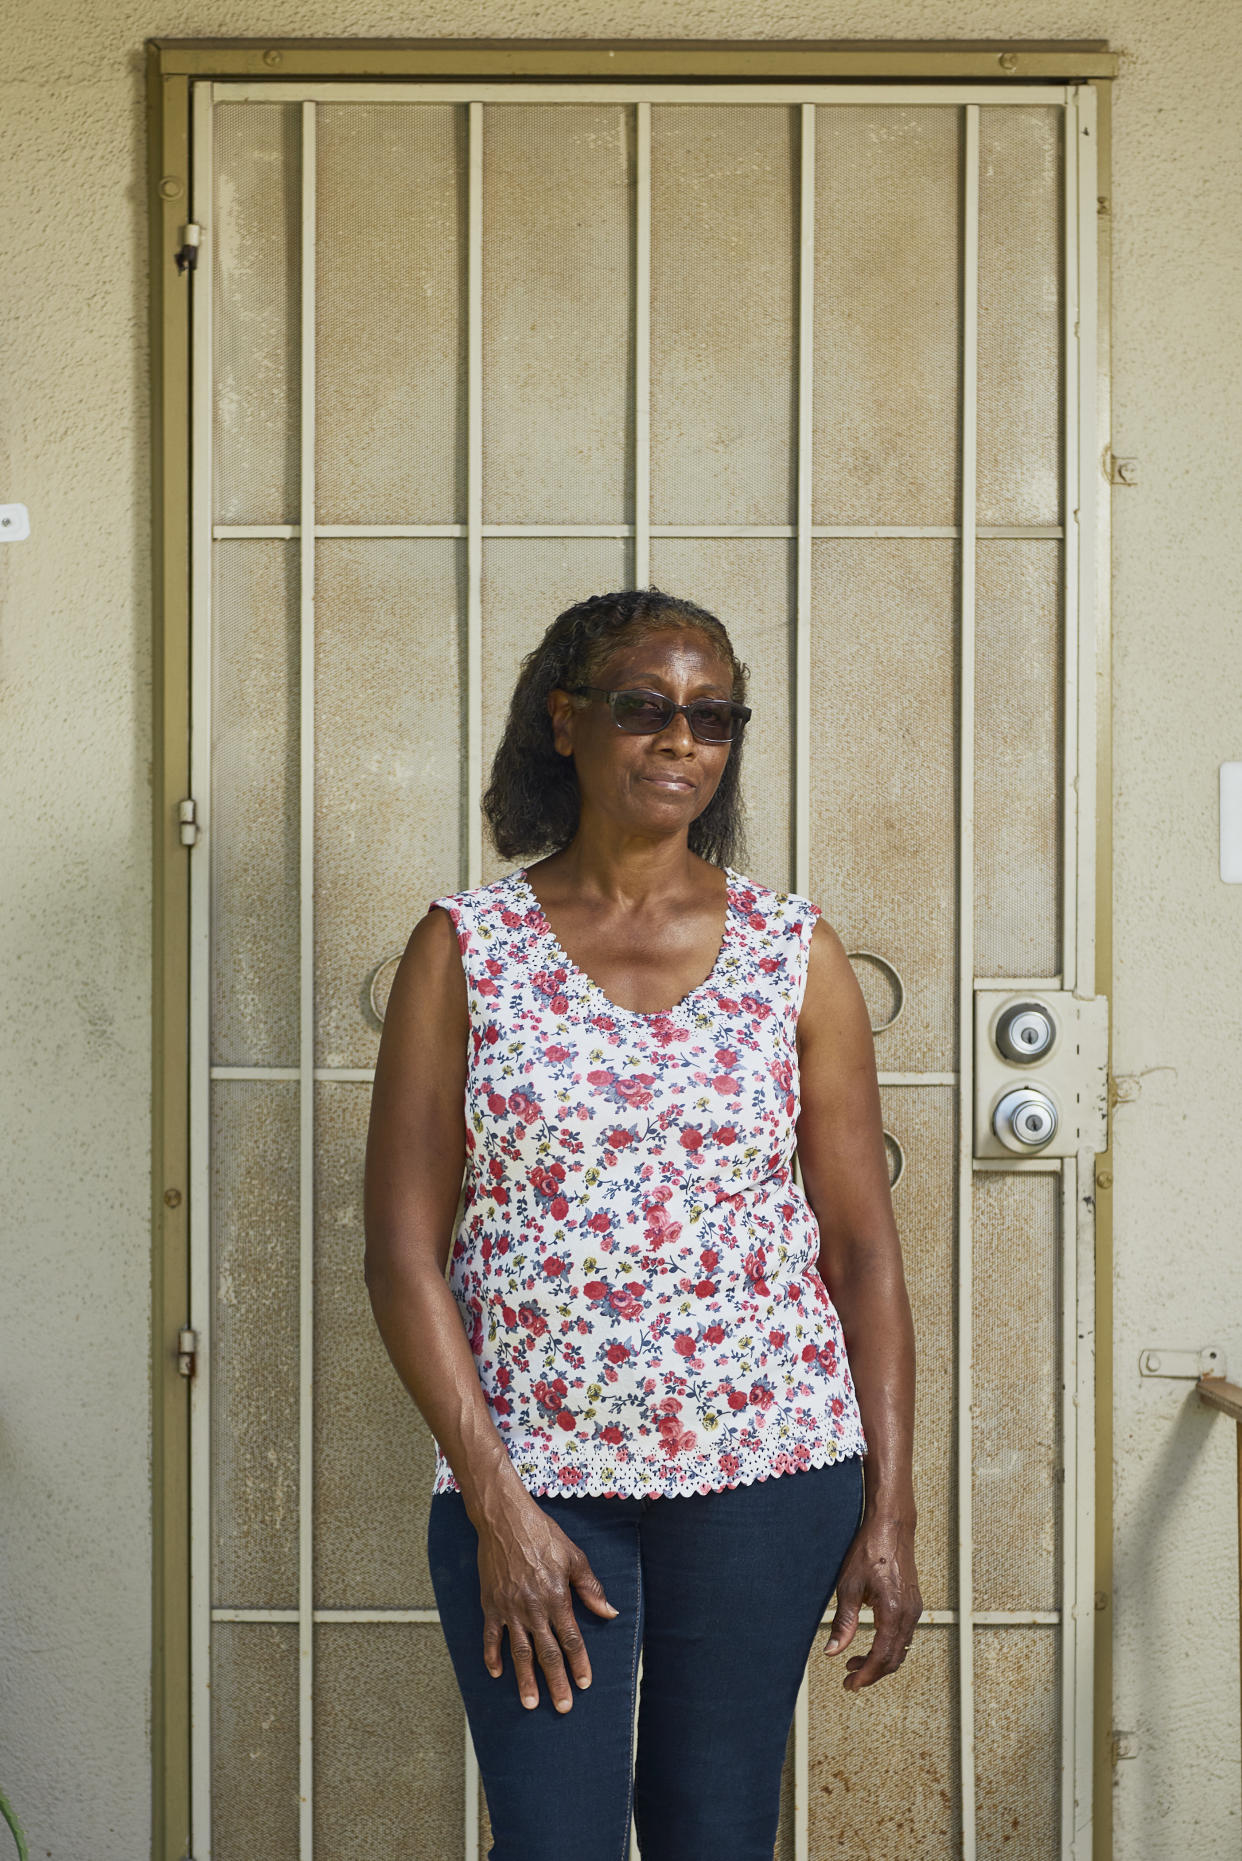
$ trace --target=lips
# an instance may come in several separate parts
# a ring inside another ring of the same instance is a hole
[[[695,785],[687,780],[676,778],[649,777],[644,779],[671,792],[691,791]]]

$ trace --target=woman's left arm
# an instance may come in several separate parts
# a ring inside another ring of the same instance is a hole
[[[820,1231],[819,1270],[842,1322],[848,1359],[866,1438],[864,1518],[842,1566],[827,1652],[841,1653],[853,1642],[862,1606],[872,1605],[876,1632],[869,1652],[847,1661],[847,1691],[869,1685],[900,1667],[922,1610],[913,1549],[916,1520],[912,1467],[915,1368],[913,1326],[892,1204],[869,1011],[843,945],[826,921],[818,918],[811,937],[806,992],[797,1025],[801,1099],[796,1141],[803,1185]]]

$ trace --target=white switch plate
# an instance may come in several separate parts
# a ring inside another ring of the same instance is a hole
[[[1226,883],[1242,883],[1242,761],[1231,761],[1220,764],[1220,877]]]
[[[28,539],[30,533],[29,512],[23,504],[13,504],[0,504],[0,542],[13,542]]]

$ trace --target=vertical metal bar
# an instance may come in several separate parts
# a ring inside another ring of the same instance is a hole
[[[1096,601],[1098,450],[1097,430],[1098,138],[1095,90],[1082,85],[1076,95],[1074,168],[1076,180],[1076,220],[1066,231],[1077,252],[1077,507],[1072,527],[1076,536],[1078,637],[1077,896],[1075,991],[1093,997],[1096,991],[1097,721],[1097,666],[1099,618]],[[1086,1861],[1092,1849],[1094,1816],[1093,1705],[1095,1678],[1095,1476],[1096,1206],[1093,1158],[1084,1152],[1077,1163],[1075,1202],[1077,1238],[1076,1390],[1076,1566],[1073,1599],[1066,1597],[1065,1612],[1075,1623],[1074,1858]]]
[[[1096,174],[1094,93],[1087,87],[1070,86],[1066,93],[1063,140],[1065,434],[1063,476],[1065,657],[1064,684],[1065,725],[1062,964],[1065,987],[1089,998],[1095,989],[1096,700],[1095,569]],[[1066,1855],[1084,1855],[1092,1844],[1092,1698],[1094,1679],[1094,1208],[1083,1201],[1093,1182],[1093,1159],[1085,1153],[1065,1166],[1069,1187],[1062,1199],[1066,1400],[1063,1414],[1062,1727],[1062,1848]]]
[[[1094,1842],[1095,1782],[1093,1704],[1095,1680],[1095,1481],[1096,1321],[1095,1276],[1096,1235],[1095,1156],[1087,1150],[1077,1156],[1074,1174],[1072,1218],[1076,1258],[1075,1404],[1074,1416],[1076,1492],[1072,1495],[1076,1517],[1073,1595],[1066,1598],[1062,1620],[1072,1622],[1074,1635],[1072,1690],[1074,1700],[1073,1791],[1073,1844],[1070,1852],[1076,1861],[1090,1861]]]
[[[816,105],[801,105],[799,241],[798,427],[796,549],[797,563],[795,637],[794,800],[794,891],[806,895],[810,882],[810,687],[813,485],[813,400],[815,251]]]
[[[467,616],[466,673],[467,695],[466,740],[466,887],[479,885],[482,872],[482,822],[481,817],[482,769],[481,677],[482,544],[482,230],[483,155],[483,104],[474,100],[468,107],[467,361]]]
[[[483,104],[474,100],[467,105],[467,469],[466,549],[467,553],[466,706],[466,887],[478,886],[482,877],[482,714],[481,689],[482,579],[482,374]],[[463,1715],[465,1746],[464,1785],[464,1851],[467,1861],[478,1861],[480,1838],[478,1761],[468,1724]]]
[[[1076,225],[1067,228],[1067,243],[1075,246],[1077,275],[1076,351],[1077,355],[1076,433],[1077,441],[1076,504],[1072,523],[1077,561],[1077,613],[1078,761],[1075,773],[1080,827],[1076,847],[1077,900],[1075,992],[1086,997],[1095,995],[1095,921],[1097,772],[1096,683],[1097,663],[1096,536],[1099,469],[1096,429],[1098,248],[1097,243],[1098,144],[1095,91],[1088,85],[1078,87],[1075,114]]]
[[[1063,236],[1064,246],[1062,363],[1064,413],[1061,522],[1063,527],[1062,598],[1064,610],[1062,904],[1061,966],[1064,990],[1074,991],[1077,977],[1078,853],[1080,812],[1077,778],[1079,762],[1078,646],[1079,634],[1079,330],[1079,284],[1077,164],[1077,87],[1069,86],[1063,116]]]
[[[1075,1735],[1077,1711],[1075,1647],[1078,1627],[1075,1613],[1077,1562],[1077,1407],[1078,1389],[1077,1312],[1078,1250],[1077,1194],[1078,1173],[1075,1158],[1063,1159],[1058,1187],[1059,1272],[1062,1379],[1060,1430],[1062,1483],[1061,1488],[1060,1656],[1061,1786],[1061,1855],[1068,1858],[1073,1854],[1075,1803]]]
[[[191,278],[191,791],[197,803],[199,840],[190,852],[189,1055],[189,1209],[191,1250],[189,1323],[197,1333],[196,1373],[190,1384],[191,1828],[197,1861],[211,1861],[211,1376],[212,1324],[210,1164],[211,633],[212,533],[212,300],[214,261],[212,85],[203,81],[192,86],[192,216],[202,229],[198,262]]]
[[[1064,274],[1063,279],[1063,388],[1064,422],[1062,483],[1064,652],[1063,691],[1064,726],[1061,962],[1064,988],[1074,990],[1080,972],[1078,847],[1082,838],[1093,832],[1092,810],[1084,808],[1077,779],[1081,763],[1079,736],[1081,701],[1079,646],[1083,617],[1080,604],[1080,390],[1081,384],[1078,153],[1078,87],[1067,87],[1062,129]],[[1080,1527],[1091,1528],[1082,1518],[1083,1472],[1079,1464],[1079,1232],[1077,1194],[1079,1172],[1076,1160],[1065,1160],[1060,1199],[1062,1300],[1061,1535],[1062,1540],[1060,1661],[1061,1677],[1061,1853],[1074,1855],[1080,1775],[1077,1757],[1081,1716],[1090,1710],[1079,1689],[1080,1608],[1079,1555]]]
[[[958,1598],[961,1815],[963,1861],[976,1861],[975,1796],[973,1565],[973,1129],[975,585],[977,506],[977,392],[979,187],[979,105],[964,106],[961,479],[962,492],[959,621],[959,767],[958,1180]]]
[[[815,259],[816,105],[805,103],[800,106],[797,469],[795,548],[796,552],[796,586],[794,624],[795,701],[794,705],[793,890],[805,896],[810,888],[810,699],[813,484],[813,406]],[[809,1772],[809,1671],[803,1674],[796,1701],[794,1721],[794,1861],[810,1861]],[[801,1174],[795,1162],[795,1176],[801,1189]]]
[[[465,1745],[464,1846],[463,1851],[467,1861],[478,1861],[480,1840],[479,1794],[479,1778],[477,1754],[474,1747],[468,1719],[463,1715]]]
[[[301,107],[302,134],[300,352],[300,700],[299,731],[300,785],[300,851],[299,856],[300,990],[299,1403],[299,1861],[311,1861],[313,1848],[313,1369],[314,1111],[314,1036],[315,574],[316,178],[316,103],[305,100]]]
[[[651,206],[651,104],[640,100],[636,106],[635,291],[635,376],[634,465],[635,501],[634,586],[643,588],[650,583],[650,394]]]

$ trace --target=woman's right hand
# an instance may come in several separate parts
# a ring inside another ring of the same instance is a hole
[[[565,1664],[566,1660],[580,1689],[591,1685],[590,1659],[573,1610],[572,1590],[576,1589],[584,1602],[599,1615],[610,1619],[620,1613],[609,1601],[585,1554],[529,1496],[502,1520],[479,1527],[479,1573],[484,1622],[483,1652],[488,1671],[496,1678],[502,1674],[502,1636],[507,1627],[522,1705],[532,1709],[539,1703],[535,1658],[542,1667],[553,1703],[561,1713],[570,1710],[573,1701]]]

